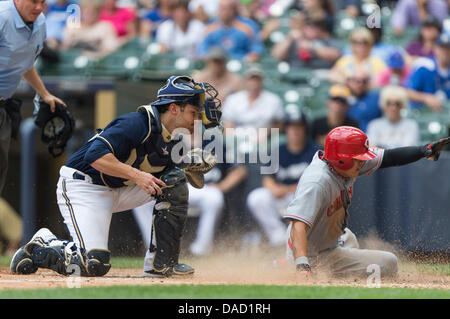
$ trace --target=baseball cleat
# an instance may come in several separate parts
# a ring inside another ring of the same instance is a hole
[[[32,261],[31,255],[25,250],[25,246],[23,246],[17,250],[12,259],[10,265],[10,269],[12,273],[23,274],[25,274],[23,275],[35,273],[38,269],[39,268],[35,266]]]
[[[174,265],[173,270],[173,274],[177,276],[184,276],[191,275],[193,274],[195,270],[191,266],[184,264],[178,264],[178,263]]]
[[[143,277],[161,278],[167,278],[172,276],[173,274],[173,272],[172,271],[158,272],[153,269],[142,272],[144,273],[143,274]]]
[[[33,264],[31,255],[32,251],[35,246],[42,246],[47,241],[56,238],[54,234],[50,230],[46,228],[41,228],[36,232],[28,243],[20,248],[18,250],[14,255],[11,261],[10,265],[10,269],[12,273],[25,274],[30,274],[35,273],[39,268]]]

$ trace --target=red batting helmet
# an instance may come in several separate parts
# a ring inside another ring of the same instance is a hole
[[[346,126],[340,126],[330,131],[326,138],[324,148],[324,158],[327,160],[337,168],[343,170],[348,170],[353,167],[353,163],[352,159],[365,160],[375,159],[376,155],[369,147],[369,142],[365,133],[358,128]]]

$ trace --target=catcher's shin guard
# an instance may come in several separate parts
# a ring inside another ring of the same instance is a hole
[[[169,170],[160,177],[168,187],[162,189],[163,194],[157,196],[154,211],[153,227],[155,242],[150,245],[150,249],[155,253],[152,266],[154,271],[163,275],[171,275],[173,271],[173,267],[178,260],[181,239],[187,217],[188,201],[188,189],[185,175],[181,169],[174,168]]]

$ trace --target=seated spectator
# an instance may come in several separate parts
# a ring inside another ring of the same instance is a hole
[[[253,62],[257,61],[263,52],[263,45],[259,36],[255,31],[253,27],[238,17],[237,12],[237,3],[233,0],[221,0],[219,4],[218,19],[207,25],[204,39],[200,46],[199,54],[204,57],[212,47],[217,46],[224,48],[228,56],[235,59],[244,60],[248,62]]]
[[[194,72],[191,76],[197,80],[195,81],[204,82],[208,82],[216,88],[219,94],[218,97],[221,101],[225,101],[230,94],[235,93],[243,88],[243,80],[240,75],[229,71],[226,66],[227,59],[225,51],[218,47],[213,47],[206,57],[206,65],[203,70]]]
[[[304,67],[318,69],[328,69],[332,67],[341,54],[338,43],[331,36],[327,30],[326,20],[322,19],[307,18],[302,33],[295,32],[290,32],[288,36],[282,41],[276,44],[272,50],[272,55],[279,60],[287,61],[293,67]]]
[[[361,15],[362,11],[362,0],[334,0],[333,3],[334,3],[335,11],[338,12],[345,12],[345,13],[348,17],[355,18]]]
[[[46,28],[47,38],[46,43],[48,47],[55,50],[59,48],[63,40],[63,31],[65,27],[68,18],[71,13],[70,6],[78,5],[76,1],[58,0],[53,3],[47,5],[47,9],[45,14],[46,18]]]
[[[284,111],[281,99],[275,94],[263,89],[264,73],[259,67],[253,66],[248,69],[245,73],[245,81],[243,90],[228,96],[223,105],[222,112],[222,118],[225,128],[233,128],[251,129],[279,127],[279,123],[283,118]],[[257,137],[258,141],[250,141],[256,143],[267,140],[267,133]]]
[[[370,81],[373,86],[375,86],[376,80],[380,73],[386,69],[386,66],[382,59],[371,55],[371,51],[374,44],[374,38],[371,32],[365,28],[360,28],[353,31],[350,36],[350,40],[352,49],[352,54],[342,56],[335,64],[330,72],[330,79],[332,82],[345,83],[345,79],[357,69],[364,69],[371,77]]]
[[[219,0],[191,0],[189,4],[189,8],[191,12],[193,12],[195,18],[204,23],[208,23],[209,22],[217,17],[217,15],[219,4]]]
[[[448,17],[448,6],[445,0],[399,0],[391,17],[392,26],[397,34],[401,34],[409,27],[420,27],[424,20],[429,16],[435,17],[442,23],[444,19]]]
[[[380,94],[380,105],[384,116],[373,120],[367,125],[367,135],[373,147],[374,146],[384,148],[393,148],[407,146],[414,146],[419,144],[419,129],[418,125],[414,120],[403,118],[401,114],[401,110],[408,106],[407,90],[399,86],[388,86],[383,88]]]
[[[140,21],[140,37],[143,42],[147,41],[156,36],[157,29],[161,23],[171,18],[173,9],[173,0],[158,0],[155,8],[147,12],[141,16]]]
[[[99,19],[101,21],[108,21],[112,23],[116,31],[117,36],[123,40],[124,42],[134,38],[137,34],[137,30],[136,15],[134,11],[128,8],[120,8],[116,5],[118,0],[103,0],[103,5],[100,12]]]
[[[271,246],[279,246],[285,244],[285,238],[286,226],[282,221],[279,210],[285,209],[294,196],[298,182],[303,172],[308,165],[319,148],[313,141],[308,138],[308,126],[305,114],[299,110],[295,110],[286,109],[286,117],[283,122],[287,139],[286,143],[279,146],[279,169],[274,175],[265,175],[262,180],[262,186],[251,191],[247,198],[247,205],[250,212],[262,229],[268,239]]]
[[[442,31],[442,26],[439,20],[432,17],[428,17],[423,23],[420,30],[420,34],[418,39],[413,41],[406,46],[406,52],[414,59],[421,57],[430,57],[430,58],[434,56],[434,48],[437,39]]]
[[[405,63],[403,56],[401,52],[398,51],[391,54],[388,60],[387,64],[388,68],[380,74],[377,80],[377,86],[396,85],[405,86],[407,80],[410,74],[410,69]]]
[[[165,21],[158,27],[156,35],[156,42],[161,44],[161,53],[172,51],[175,51],[191,59],[195,58],[197,53],[197,47],[202,38],[198,36],[204,32],[204,24],[198,20],[192,18],[191,14],[188,8],[189,0],[174,0],[172,15],[171,19]]]
[[[359,129],[358,122],[351,118],[347,115],[349,108],[349,102],[348,100],[351,94],[349,89],[345,85],[335,84],[330,88],[327,103],[327,116],[317,118],[313,121],[311,129],[311,135],[315,142],[322,147],[324,146],[325,139],[328,133],[333,129],[339,126],[353,126]]]
[[[119,48],[122,42],[117,36],[113,25],[107,21],[99,21],[99,15],[100,7],[95,1],[83,1],[81,4],[81,15],[80,28],[74,25],[68,24],[64,31],[64,41],[62,44],[62,50],[73,49],[82,49],[85,55],[91,58],[99,58],[111,53]]]
[[[370,90],[370,78],[368,74],[365,70],[357,69],[348,78],[346,82],[350,90],[351,94],[349,100],[350,108],[347,115],[357,121],[359,128],[365,132],[370,121],[381,116],[382,114],[379,105],[379,92],[375,90]]]
[[[326,25],[327,31],[331,34],[333,34],[334,30],[335,16],[335,11],[332,0],[303,0],[298,2],[299,4],[298,8],[304,13],[306,17],[321,17],[326,20]]]
[[[434,111],[439,112],[450,97],[450,35],[443,33],[440,36],[434,49],[435,58],[432,59],[422,58],[416,61],[416,66],[406,85],[408,89],[408,97],[411,101],[409,105],[413,108],[421,108],[425,105]]]

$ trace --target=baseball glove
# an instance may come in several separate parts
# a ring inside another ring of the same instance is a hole
[[[214,155],[199,148],[195,148],[188,152],[187,157],[183,162],[188,163],[183,169],[190,184],[196,188],[202,188],[204,185],[204,175],[212,169],[216,164],[216,159]]]
[[[447,137],[431,143],[426,146],[425,155],[426,159],[437,161],[439,158],[441,152],[450,142],[450,137]]]

